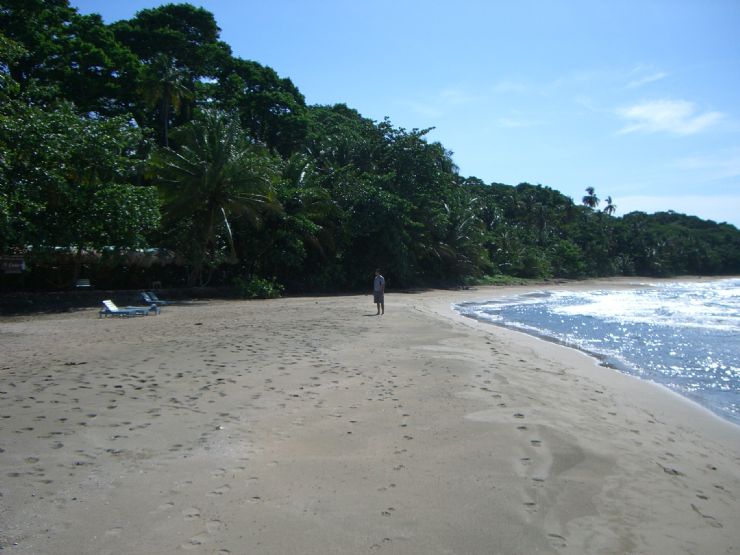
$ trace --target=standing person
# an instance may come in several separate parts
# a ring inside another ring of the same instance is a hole
[[[375,275],[373,287],[373,291],[374,301],[377,307],[377,315],[384,314],[384,302],[385,280],[381,274],[379,268],[375,270]]]

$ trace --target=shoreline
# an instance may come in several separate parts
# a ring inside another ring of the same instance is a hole
[[[716,417],[721,421],[740,427],[740,419],[735,420],[684,394],[671,388],[668,384],[653,380],[643,378],[636,374],[628,363],[612,362],[609,355],[589,350],[559,339],[537,329],[519,326],[501,321],[486,320],[469,314],[464,314],[458,311],[456,307],[468,304],[477,304],[498,298],[515,298],[521,296],[521,292],[512,296],[506,295],[495,295],[490,298],[480,299],[475,301],[467,300],[461,303],[454,303],[450,306],[452,311],[464,317],[486,325],[494,326],[531,336],[541,341],[557,345],[583,353],[593,359],[598,366],[635,378],[641,382],[653,384],[677,396],[680,400],[688,402]],[[667,278],[656,282],[637,282],[625,283],[621,281],[617,284],[618,289],[633,288],[644,288],[673,283],[698,282],[707,280],[697,280],[689,278],[677,280]],[[534,292],[558,290],[554,287],[550,288],[542,288],[538,287],[533,289],[528,288],[524,295]],[[608,282],[598,290],[613,289]],[[715,281],[722,281],[726,279],[739,279],[737,278],[719,278]]]
[[[0,548],[13,554],[200,553],[306,554],[349,553],[631,553],[732,552],[740,543],[740,533],[733,524],[740,508],[740,429],[661,386],[600,366],[586,353],[456,314],[450,304],[483,295],[524,292],[525,286],[386,294],[386,316],[376,317],[371,295],[291,298],[266,301],[223,301],[165,307],[158,317],[98,320],[96,311],[0,319],[0,337],[7,354],[0,368],[0,469],[1,481]],[[555,286],[595,288],[614,279]]]
[[[580,347],[568,344],[546,335],[528,331],[504,324],[482,321],[470,316],[464,316],[467,318],[478,321],[483,324],[494,326],[514,332],[530,336],[540,341],[575,351],[585,355],[593,360],[595,366],[632,378],[641,383],[655,386],[666,392],[671,394],[676,398],[679,403],[685,402],[715,418],[720,422],[729,424],[735,427],[740,427],[740,422],[736,422],[717,413],[701,403],[674,390],[663,383],[651,380],[644,379],[608,361],[607,356],[580,348]]]
[[[464,301],[451,303],[449,309],[455,320],[474,322],[475,327],[484,331],[491,326],[511,334],[519,335],[526,344],[525,338],[542,344],[545,349],[550,346],[562,349],[563,356],[574,364],[578,361],[567,355],[569,351],[590,360],[596,373],[600,369],[634,381],[639,389],[643,384],[649,388],[657,388],[662,398],[666,394],[676,402],[678,407],[685,406],[714,420],[722,427],[727,426],[740,432],[740,423],[734,422],[720,415],[698,402],[671,389],[662,383],[642,378],[607,362],[601,355],[557,340],[551,337],[504,324],[482,320],[458,313],[453,307],[458,304],[477,303],[497,298],[509,297],[541,290],[556,290],[627,289],[647,287],[657,284],[680,282],[719,281],[726,279],[740,279],[740,276],[718,277],[685,276],[680,278],[654,278],[649,281],[635,281],[631,278],[609,278],[586,280],[581,282],[564,284],[523,286],[514,286],[503,291],[499,288],[480,287],[466,295]],[[439,306],[435,306],[433,311],[442,317],[448,317]],[[677,407],[676,412],[684,410]],[[484,296],[479,295],[484,291]]]

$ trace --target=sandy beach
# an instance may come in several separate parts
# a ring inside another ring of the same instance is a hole
[[[526,288],[495,288],[386,294],[386,315],[377,318],[371,295],[281,299],[268,301],[203,301],[165,307],[159,316],[98,319],[96,310],[0,319],[0,551],[11,554],[164,554],[185,552],[215,554],[595,554],[740,554],[740,429],[662,388],[603,367],[584,354],[516,332],[463,318],[451,311],[450,303],[493,298]],[[629,279],[546,287],[626,287]]]

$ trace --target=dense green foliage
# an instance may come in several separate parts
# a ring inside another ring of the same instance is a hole
[[[233,56],[211,13],[188,4],[169,4],[139,12],[134,18],[107,26],[97,15],[83,16],[65,0],[0,0],[0,254],[23,254],[31,269],[19,285],[35,288],[69,286],[82,274],[101,286],[136,287],[158,280],[167,285],[234,284],[244,296],[271,297],[283,290],[323,290],[368,287],[375,267],[381,267],[392,286],[445,285],[524,278],[740,273],[740,232],[734,227],[668,211],[652,215],[636,212],[617,218],[611,196],[602,201],[592,186],[578,203],[551,188],[527,184],[509,186],[460,176],[449,151],[426,138],[428,130],[396,128],[390,121],[373,122],[345,105],[309,106],[296,86],[267,66]]]

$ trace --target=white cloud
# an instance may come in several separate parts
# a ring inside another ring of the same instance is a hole
[[[629,82],[626,87],[629,88],[637,88],[647,84],[661,80],[668,76],[668,74],[664,72],[656,72],[651,74],[640,77]]]
[[[631,122],[620,130],[619,134],[626,134],[636,132],[652,133],[659,132],[667,132],[682,135],[689,135],[697,133],[717,123],[724,115],[719,112],[698,113],[693,103],[680,100],[659,100],[645,102],[618,109],[616,114]]]

